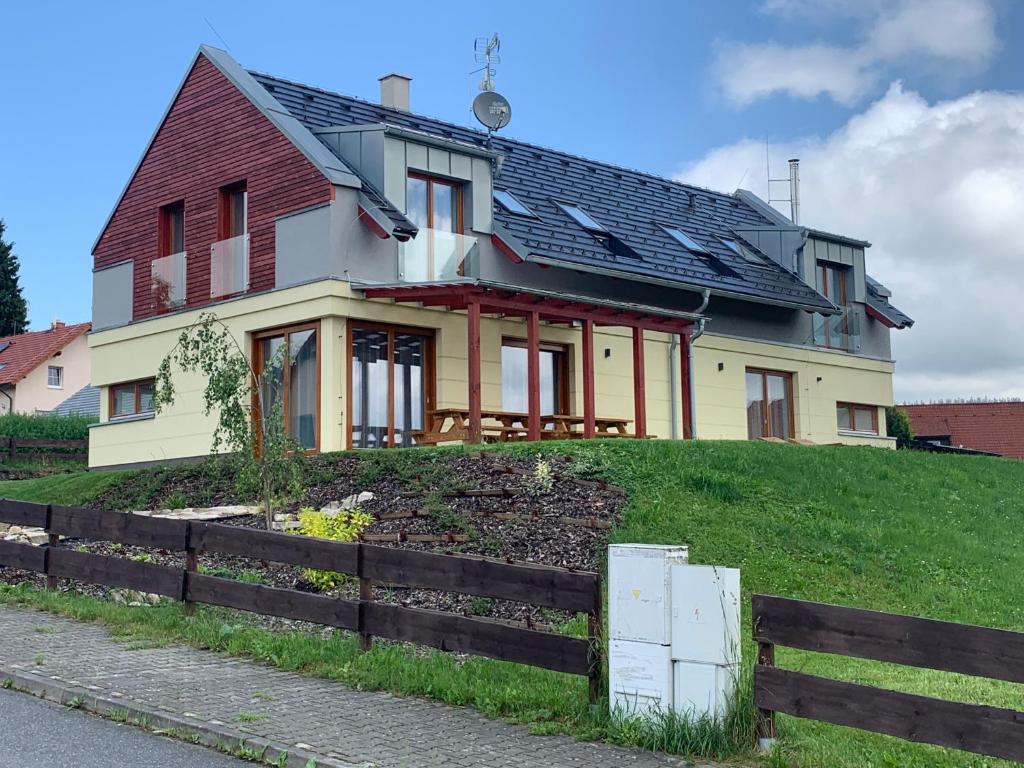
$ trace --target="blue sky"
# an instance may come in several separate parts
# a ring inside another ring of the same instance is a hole
[[[974,93],[1020,95],[1024,78],[1024,4],[1007,0],[956,0],[956,16],[949,0],[762,0],[743,2],[564,2],[466,3],[449,1],[443,13],[423,3],[174,3],[122,3],[10,4],[5,10],[0,92],[5,118],[0,125],[0,215],[18,249],[33,328],[45,327],[55,315],[72,322],[89,318],[91,246],[200,42],[225,47],[246,67],[375,100],[379,75],[395,70],[412,75],[412,109],[452,121],[470,123],[469,105],[476,89],[473,39],[497,31],[503,42],[496,83],[514,106],[510,135],[608,161],[731,190],[740,182],[762,193],[766,135],[780,160],[790,151],[825,153],[817,166],[842,175],[848,166],[834,167],[844,148],[832,143],[880,111],[905,115],[918,98],[925,117]],[[912,290],[904,254],[886,248],[881,212],[856,216],[857,199],[832,200],[825,175],[804,164],[805,209],[821,217],[816,226],[837,226],[877,243],[882,280]],[[931,353],[910,345],[911,374],[930,375],[922,363]],[[1006,379],[969,383],[987,394],[1006,394]],[[992,160],[995,168],[1019,168],[1020,154]],[[817,206],[806,195],[819,187],[833,204]],[[872,162],[848,147],[847,164]],[[907,295],[908,312],[926,298]],[[995,353],[974,370],[997,363]],[[931,392],[915,386],[908,397]]]

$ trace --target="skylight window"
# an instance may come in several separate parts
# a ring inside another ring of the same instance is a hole
[[[740,241],[726,238],[720,238],[721,242],[728,248],[736,254],[748,262],[761,266],[766,266],[765,260],[759,255],[742,243]]]
[[[573,205],[556,201],[561,208],[582,227],[594,233],[603,234],[607,234],[607,229],[591,217],[588,213],[578,206]]]
[[[536,214],[525,205],[509,191],[501,189],[495,189],[493,193],[494,198],[507,212],[517,215],[537,218]]]
[[[678,242],[689,251],[697,254],[706,255],[711,255],[707,248],[699,244],[690,236],[680,229],[672,227],[663,227],[664,231]]]

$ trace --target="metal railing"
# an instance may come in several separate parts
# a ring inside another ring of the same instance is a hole
[[[415,238],[399,244],[399,254],[398,277],[403,282],[416,283],[458,279],[473,276],[476,272],[479,249],[477,237],[431,229],[421,229]]]
[[[151,291],[154,307],[159,311],[165,311],[175,308],[184,304],[186,299],[186,252],[184,251],[156,259],[151,263]]]
[[[249,287],[249,233],[213,243],[211,247],[210,298],[228,296],[246,291]]]

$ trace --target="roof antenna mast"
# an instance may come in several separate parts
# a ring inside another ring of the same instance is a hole
[[[507,126],[511,119],[511,104],[494,90],[494,65],[500,63],[500,42],[497,32],[490,37],[476,38],[474,46],[476,63],[484,65],[471,73],[483,72],[479,86],[480,92],[473,101],[473,111],[478,121],[488,129],[488,148],[493,132]]]

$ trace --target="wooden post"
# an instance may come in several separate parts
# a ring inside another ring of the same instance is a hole
[[[646,415],[646,399],[644,361],[644,333],[642,327],[633,327],[633,368],[634,390],[635,424],[635,437],[640,438],[646,438],[647,434]]]
[[[10,437],[8,443],[8,462],[14,462],[16,458],[17,441],[15,437]]]
[[[776,738],[775,713],[771,710],[758,709],[756,732],[758,741],[757,745],[760,750],[766,752],[772,750]],[[775,646],[771,643],[759,641],[757,662],[759,666],[771,667],[775,666]],[[756,692],[757,680],[755,670],[755,696]]]
[[[585,439],[592,439],[596,436],[595,419],[595,397],[594,364],[593,333],[594,324],[592,319],[584,319],[582,323],[583,391],[583,409],[584,417],[583,434]]]
[[[692,416],[691,385],[690,379],[691,375],[689,354],[691,341],[689,330],[687,332],[680,334],[680,354],[681,386],[682,434],[684,439],[692,439],[693,435]]]
[[[50,532],[51,522],[52,506],[47,504],[46,515],[46,527],[48,536],[47,545],[47,554],[45,562],[46,578],[46,590],[57,590],[58,581],[56,576],[50,575],[49,554],[51,551],[59,546],[59,535]],[[15,438],[11,438],[12,452]]]
[[[480,335],[481,316],[480,311],[480,304],[476,302],[470,302],[467,307],[468,370],[469,390],[469,442],[475,444],[482,443],[481,364]]]
[[[196,549],[193,545],[192,536],[192,527],[193,523],[189,522],[186,534],[186,551],[185,572],[182,587],[182,599],[184,603],[184,607],[183,612],[186,617],[191,617],[194,613],[194,603],[188,599],[188,593],[189,581],[192,574],[198,573],[198,553]]]
[[[540,364],[539,314],[536,310],[527,314],[528,335],[527,341],[528,361],[528,440],[533,441],[541,440],[541,423]]]
[[[595,593],[593,610],[588,614],[589,664],[588,680],[589,684],[589,704],[594,709],[598,704],[602,671],[603,643],[602,644],[603,627],[602,608],[603,598],[600,575],[595,578]]]
[[[372,647],[372,635],[365,631],[365,609],[367,604],[373,600],[373,584],[371,580],[363,576],[363,560],[364,554],[363,545],[359,541],[357,553],[357,572],[359,580],[359,610],[358,614],[359,634],[359,651],[369,651]]]

